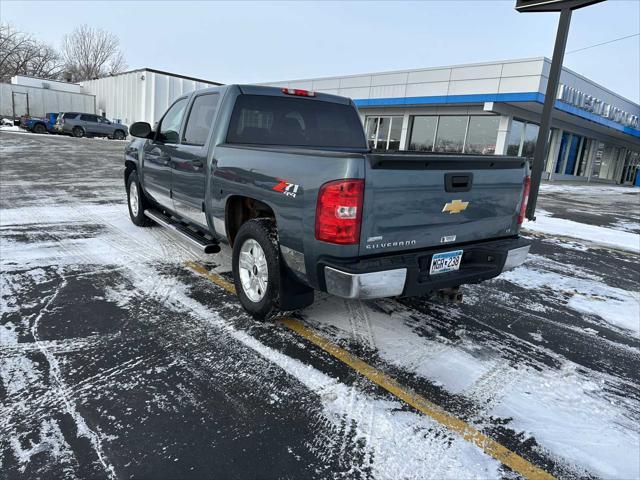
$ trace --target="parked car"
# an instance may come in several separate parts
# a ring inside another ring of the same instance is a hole
[[[104,117],[89,113],[73,112],[61,112],[54,126],[56,132],[63,134],[73,135],[74,137],[95,136],[107,137],[119,140],[125,139],[129,133],[128,127],[122,124],[112,122]]]
[[[369,151],[359,115],[351,99],[296,89],[231,85],[200,90],[178,98],[159,121],[154,132],[148,123],[138,122],[131,126],[131,135],[138,137],[125,148],[125,178],[131,221],[141,227],[156,222],[173,230],[207,254],[220,251],[219,241],[227,241],[232,247],[232,270],[236,291],[244,308],[257,317],[268,317],[275,311],[301,308],[312,303],[315,289],[346,298],[366,298],[431,295],[437,292],[457,296],[460,284],[482,282],[524,262],[531,244],[519,235],[529,191],[528,160],[518,157],[406,152],[376,153]]]
[[[40,134],[48,133],[55,133],[54,126],[58,117],[59,113],[46,113],[44,118],[36,117],[21,117],[21,126],[26,129],[32,132]]]

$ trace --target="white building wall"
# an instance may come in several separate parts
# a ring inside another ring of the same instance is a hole
[[[27,86],[53,90],[74,93],[83,93],[81,84],[44,79],[19,75],[11,77],[11,84],[16,85]]]
[[[545,58],[529,59],[411,70],[347,76],[265,83],[272,86],[306,89],[345,96],[356,99],[434,96],[534,92],[540,91]]]
[[[152,124],[158,120],[176,98],[192,91],[218,85],[214,83],[202,82],[147,70],[139,70],[94,80],[82,82],[83,89],[96,95],[97,107],[98,112],[113,120],[119,120],[128,125],[137,121],[145,121]]]
[[[15,114],[17,117],[27,114],[26,106],[27,104],[25,96],[20,94],[25,94],[28,96],[28,113],[34,117],[41,117],[50,112],[79,111],[91,113],[95,113],[95,96],[86,94],[77,93],[48,89],[44,89],[40,87],[11,84],[3,84],[0,84],[0,115],[9,118],[13,117],[13,92],[17,92],[16,103],[16,110]]]

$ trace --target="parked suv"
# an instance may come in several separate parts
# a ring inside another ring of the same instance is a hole
[[[101,136],[121,140],[125,139],[128,135],[128,127],[119,123],[113,123],[104,117],[93,114],[76,112],[64,112],[59,115],[55,125],[55,130],[57,133],[73,135],[74,137],[93,136]]]

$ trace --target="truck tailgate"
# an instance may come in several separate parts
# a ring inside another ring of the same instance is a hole
[[[525,159],[516,157],[418,154],[369,154],[365,160],[365,186],[364,205],[360,239],[360,255],[370,255],[388,252],[451,245],[467,242],[499,238],[517,234],[519,226],[517,220],[522,199],[523,181],[528,172],[528,165]]]

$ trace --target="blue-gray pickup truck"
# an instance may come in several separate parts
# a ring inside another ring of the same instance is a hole
[[[442,293],[456,299],[459,285],[487,280],[524,262],[531,244],[519,236],[529,190],[529,165],[525,158],[412,152],[372,152],[368,147],[358,112],[351,99],[303,90],[257,86],[230,85],[200,90],[177,98],[153,129],[148,123],[136,122],[129,131],[135,138],[125,150],[125,181],[131,220],[140,227],[157,223],[169,228],[205,253],[219,253],[221,241],[232,246],[232,272],[237,294],[244,308],[256,317],[265,318],[280,310],[300,309],[312,303],[315,289],[346,298],[426,296]]]

